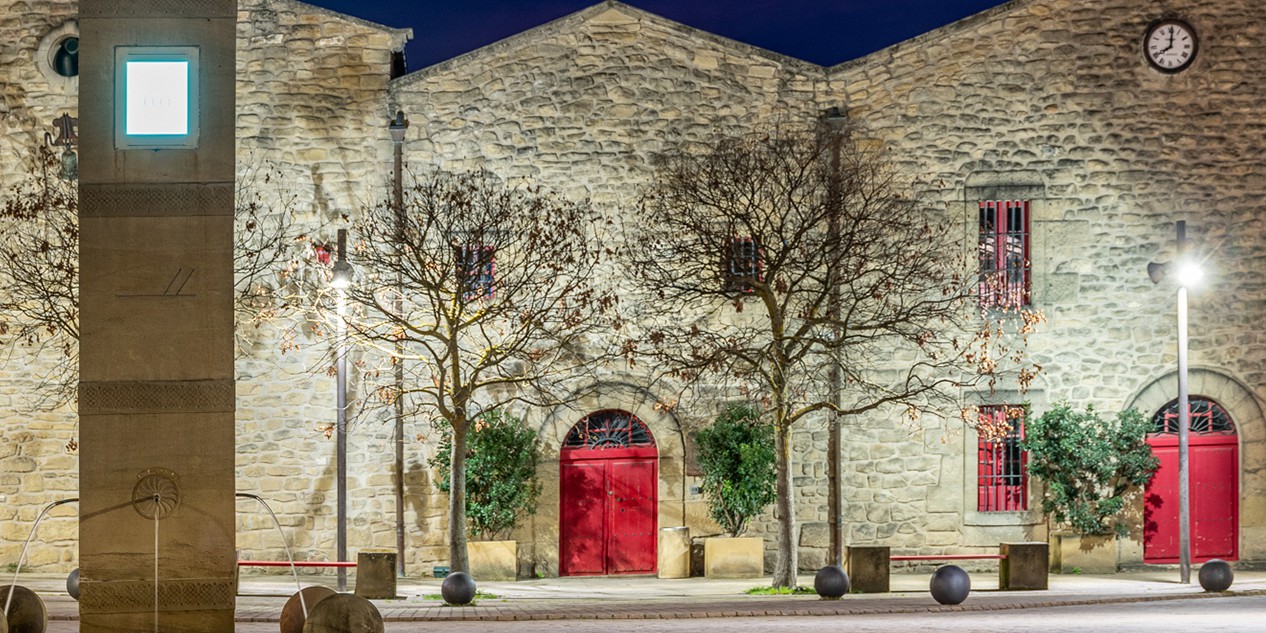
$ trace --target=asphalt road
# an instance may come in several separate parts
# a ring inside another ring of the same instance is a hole
[[[782,633],[822,631],[856,633],[920,632],[925,631],[960,633],[1080,632],[1143,633],[1261,633],[1266,630],[1266,595],[1222,598],[992,611],[861,616],[691,619],[687,620],[600,620],[488,622],[415,622],[386,624],[386,633],[404,633],[438,631],[458,633],[470,632],[557,633],[571,632],[630,633],[712,631],[730,633]],[[277,633],[280,629],[276,623],[239,623],[235,633]],[[49,623],[48,633],[74,633],[78,631],[78,622],[54,621]]]

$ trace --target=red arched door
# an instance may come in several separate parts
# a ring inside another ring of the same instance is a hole
[[[656,572],[657,554],[657,450],[648,428],[633,415],[625,411],[607,410],[591,414],[574,426],[565,439],[560,455],[560,575],[652,574]]]
[[[1238,445],[1234,424],[1227,412],[1215,402],[1206,398],[1190,397],[1189,484],[1192,562],[1202,562],[1215,558],[1226,560],[1238,560],[1238,476],[1239,472]],[[1148,436],[1148,442],[1161,465],[1145,491],[1144,538],[1144,563],[1179,563],[1178,426],[1177,402],[1173,401],[1154,415],[1155,431]]]

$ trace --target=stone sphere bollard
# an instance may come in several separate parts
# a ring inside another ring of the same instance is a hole
[[[956,605],[962,603],[968,596],[970,592],[970,576],[961,568],[954,565],[944,565],[936,570],[931,578],[930,589],[932,597],[939,603],[943,605]]]
[[[67,593],[74,599],[78,601],[80,592],[80,572],[79,568],[75,568],[67,577],[66,582]]]
[[[456,605],[466,605],[473,601],[476,593],[476,584],[474,579],[468,574],[464,572],[455,572],[449,574],[443,581],[441,587],[441,595],[446,603]]]
[[[840,565],[829,565],[822,568],[816,575],[814,581],[814,589],[819,596],[826,599],[837,599],[848,593],[850,589],[850,581],[848,575]]]
[[[48,620],[46,607],[43,602],[35,592],[23,586],[12,586],[12,600],[10,604],[6,622],[8,633],[43,633],[46,629]],[[2,586],[0,590],[0,606],[8,597],[11,586]]]
[[[384,626],[381,614],[369,600],[354,594],[337,593],[321,600],[311,609],[302,629],[303,633],[384,633]]]
[[[1225,561],[1218,559],[1213,559],[1204,563],[1199,570],[1198,577],[1201,587],[1208,592],[1222,592],[1228,590],[1232,584],[1234,575],[1230,565]]]
[[[327,598],[336,595],[335,590],[322,586],[310,586],[302,589],[291,596],[284,605],[279,618],[280,633],[302,633],[307,617],[303,611],[306,605],[307,614],[311,614],[318,603]]]

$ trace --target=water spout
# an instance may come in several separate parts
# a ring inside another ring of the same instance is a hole
[[[255,494],[238,492],[236,496],[240,498],[246,498],[253,499],[261,504],[271,517],[277,530],[281,537],[288,559],[296,585],[301,607],[304,615],[305,621],[309,614],[303,594],[302,588],[293,557],[292,552],[285,534],[279,521],[270,506],[265,502],[263,498]]]
[[[153,602],[154,608],[154,633],[159,633],[159,529],[160,513],[156,510],[153,517],[154,525],[154,598]],[[161,494],[155,493],[152,498],[156,509],[161,508],[161,503],[162,499]]]
[[[60,505],[79,501],[79,498],[69,498],[50,503],[41,512],[38,516],[25,542],[14,571],[14,576],[5,603],[3,614],[7,618],[13,595],[16,586],[22,563],[24,561],[29,545],[35,534],[38,527],[48,512]]]

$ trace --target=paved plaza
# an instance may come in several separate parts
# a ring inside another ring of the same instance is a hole
[[[573,577],[481,584],[480,590],[495,596],[466,607],[444,607],[438,597],[440,580],[407,578],[399,580],[399,599],[374,601],[386,621],[386,631],[475,630],[556,631],[665,631],[724,630],[732,632],[813,630],[828,626],[837,627],[845,616],[850,631],[884,631],[915,626],[951,631],[1067,630],[1072,631],[1167,631],[1172,630],[1259,631],[1266,616],[1266,572],[1239,571],[1231,591],[1220,594],[1204,593],[1198,584],[1179,585],[1176,571],[1164,570],[1102,576],[1054,575],[1048,591],[998,592],[995,574],[973,573],[973,592],[961,606],[938,606],[927,593],[927,574],[901,574],[892,576],[892,594],[853,594],[832,602],[812,596],[748,596],[743,590],[766,584],[768,580],[664,580],[646,577]],[[293,579],[279,575],[244,575],[237,603],[237,632],[277,631],[281,605],[296,591]],[[49,633],[78,631],[77,604],[65,593],[63,577],[30,574],[19,581],[44,597],[50,615]],[[301,575],[301,583],[333,586],[333,575]],[[812,577],[802,577],[802,584],[812,585]]]

